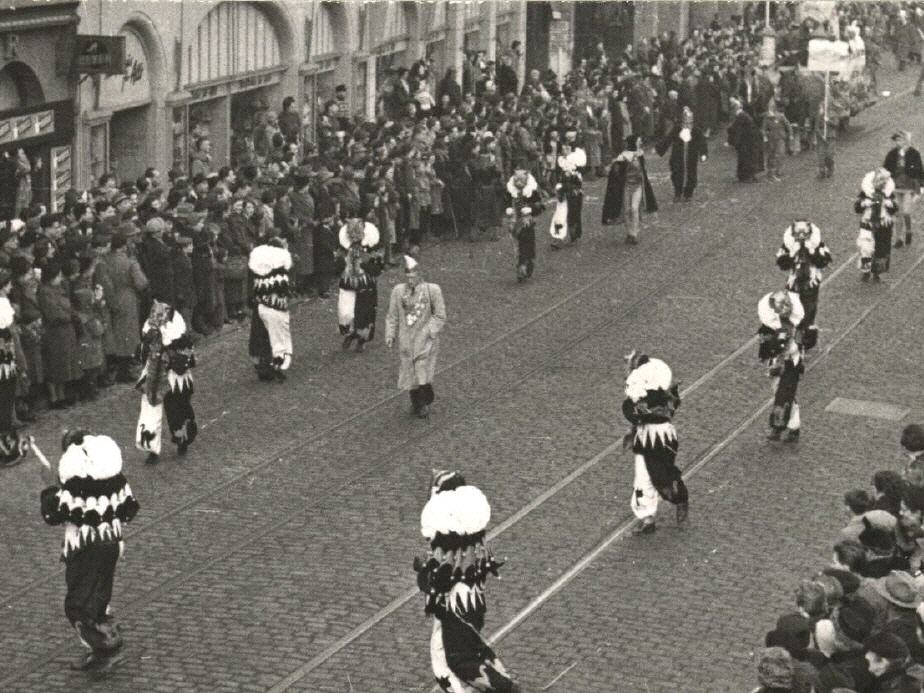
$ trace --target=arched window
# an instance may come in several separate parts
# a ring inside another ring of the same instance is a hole
[[[193,39],[187,47],[187,84],[196,84],[279,66],[281,62],[279,41],[271,24],[255,2],[222,2],[213,8],[200,23]]]
[[[406,11],[401,3],[389,3],[386,8],[384,31],[384,40],[391,40],[408,37],[409,32]]]
[[[322,2],[317,7],[315,19],[313,23],[309,59],[332,54],[338,51],[335,37],[333,13],[334,9],[328,2]]]

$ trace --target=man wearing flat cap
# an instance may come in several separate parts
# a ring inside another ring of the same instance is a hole
[[[171,253],[164,240],[164,235],[167,230],[167,223],[161,217],[152,217],[146,224],[141,242],[138,248],[138,259],[144,273],[150,282],[149,300],[159,300],[171,306],[175,306],[174,280]],[[150,304],[146,302],[142,309],[147,308],[150,312]]]
[[[864,643],[865,657],[869,671],[874,679],[873,687],[866,689],[871,693],[920,693],[921,684],[907,673],[910,662],[910,653],[905,643],[897,636],[889,632],[881,631],[869,636]]]
[[[912,213],[914,205],[924,185],[924,167],[919,151],[911,145],[911,133],[904,130],[898,130],[892,136],[893,147],[886,155],[883,167],[889,171],[895,184],[895,196],[899,207],[897,217],[901,220],[901,224],[896,224],[895,230],[897,237],[894,247],[899,248],[912,242]],[[904,238],[901,234],[901,225],[904,225]]]

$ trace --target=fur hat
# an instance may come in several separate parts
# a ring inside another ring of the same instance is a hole
[[[892,533],[884,529],[875,526],[864,516],[862,523],[864,527],[859,536],[860,543],[868,550],[881,554],[886,554],[890,552],[894,549],[894,537]]]

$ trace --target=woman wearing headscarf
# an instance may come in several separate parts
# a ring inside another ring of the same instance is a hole
[[[640,211],[643,204],[647,212],[657,212],[657,203],[646,170],[641,138],[637,135],[630,135],[626,140],[625,150],[618,155],[610,169],[603,207],[602,222],[606,226],[623,218],[625,208],[629,209],[629,217],[627,221],[628,233],[625,243],[637,245],[640,225]]]
[[[670,149],[669,165],[670,169],[675,201],[690,199],[697,185],[698,163],[707,161],[708,149],[706,140],[699,128],[694,125],[694,115],[692,110],[685,106],[682,110],[680,123],[672,129],[657,147],[657,153],[662,157]]]
[[[413,413],[422,418],[428,416],[430,406],[434,399],[432,383],[434,377],[439,344],[439,335],[446,321],[446,311],[441,288],[436,284],[424,281],[418,260],[412,254],[404,257],[405,281],[396,285],[391,293],[386,321],[386,344],[390,349],[397,339],[400,362],[398,380],[398,388],[409,392]]]

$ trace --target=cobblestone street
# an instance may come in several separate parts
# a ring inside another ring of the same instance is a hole
[[[839,143],[834,179],[816,182],[814,153],[785,159],[782,183],[737,184],[731,152],[716,135],[693,202],[672,205],[665,160],[647,156],[661,211],[646,220],[638,247],[623,245],[624,228],[600,226],[603,182],[586,184],[585,235],[579,246],[552,253],[547,244],[548,212],[541,218],[536,274],[525,286],[516,283],[512,241],[424,244],[425,277],[441,285],[448,307],[433,415],[425,422],[409,416],[407,396],[395,388],[397,357],[383,346],[383,314],[397,271],[388,272],[379,285],[379,335],[364,354],[343,353],[337,332],[336,300],[304,300],[292,312],[295,361],[285,384],[258,383],[248,361],[246,324],[200,344],[195,403],[201,431],[188,457],[146,467],[132,445],[139,395],[125,385],[68,413],[47,413],[30,430],[45,453],[58,453],[62,428],[80,426],[110,434],[122,445],[127,475],[143,509],[128,530],[112,603],[126,635],[127,660],[103,684],[66,668],[80,648],[62,613],[64,586],[58,531],[44,526],[38,507],[39,476],[33,460],[3,473],[0,584],[0,691],[240,691],[291,690],[370,693],[430,690],[429,632],[410,562],[425,550],[418,519],[433,468],[459,469],[492,503],[491,545],[504,564],[501,580],[489,582],[487,634],[501,634],[497,650],[527,691],[732,693],[754,687],[752,652],[788,604],[798,577],[825,563],[845,489],[866,485],[873,470],[898,465],[899,427],[924,415],[918,368],[924,268],[921,242],[895,252],[883,284],[860,284],[856,268],[854,199],[862,174],[881,163],[894,127],[924,132],[921,100],[909,94],[916,75],[906,72],[879,76],[891,96],[854,118]],[[796,214],[818,223],[835,259],[822,290],[818,322],[822,331],[800,391],[804,432],[799,445],[788,447],[763,441],[770,385],[756,357],[757,300],[784,281],[773,260],[784,228]],[[668,521],[652,536],[628,536],[631,457],[621,449],[624,354],[637,347],[670,363],[685,399],[676,420],[681,440],[679,463],[690,474],[691,518],[683,531]],[[901,423],[825,411],[835,397],[891,403],[912,411]],[[582,572],[566,572],[587,556]]]

